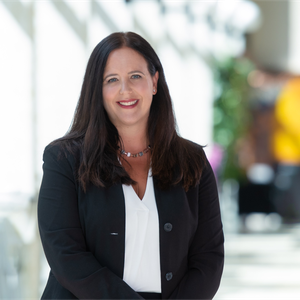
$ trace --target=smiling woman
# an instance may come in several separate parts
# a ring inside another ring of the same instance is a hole
[[[158,70],[153,77],[150,73],[149,74],[147,63],[141,54],[128,47],[122,47],[124,48],[114,50],[110,54],[104,71],[103,94],[104,107],[111,121],[115,126],[119,133],[124,130],[123,127],[124,125],[127,131],[130,125],[132,131],[134,127],[144,130],[144,134],[147,129],[147,123],[153,96],[156,92],[158,76]]]
[[[123,33],[112,33],[99,43],[92,53],[88,63],[80,96],[72,125],[66,135],[47,146],[44,153],[43,178],[40,190],[38,209],[39,228],[43,247],[51,269],[48,282],[41,299],[212,299],[219,286],[224,260],[223,246],[224,242],[217,189],[213,173],[203,151],[202,147],[180,137],[176,131],[171,99],[160,60],[151,46],[140,36],[131,32]]]

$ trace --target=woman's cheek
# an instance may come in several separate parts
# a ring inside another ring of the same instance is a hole
[[[103,87],[103,95],[106,99],[108,96],[108,98],[112,96],[112,95],[116,93],[117,89],[117,85],[115,84],[109,84],[111,85],[107,85]]]
[[[140,91],[145,92],[150,89],[149,88],[149,87],[147,82],[143,80],[139,81],[140,82],[136,81],[133,85],[135,88],[136,89]]]

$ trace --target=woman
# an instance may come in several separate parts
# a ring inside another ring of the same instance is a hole
[[[44,153],[44,173],[39,196],[38,217],[41,239],[51,270],[42,299],[211,299],[218,289],[223,267],[223,235],[216,184],[211,168],[201,147],[178,136],[175,129],[175,123],[170,96],[160,61],[153,49],[143,38],[132,32],[111,34],[99,43],[91,54],[87,67],[80,97],[71,128],[66,135],[47,146]]]

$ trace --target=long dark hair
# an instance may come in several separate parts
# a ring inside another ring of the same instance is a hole
[[[147,62],[149,72],[153,77],[158,70],[159,76],[157,87],[157,92],[153,97],[148,122],[148,137],[152,151],[151,161],[152,173],[162,189],[181,183],[186,191],[191,186],[195,186],[200,180],[205,161],[203,150],[192,143],[180,137],[176,131],[176,126],[171,99],[161,63],[155,51],[147,41],[137,34],[132,32],[116,32],[106,37],[95,47],[88,61],[80,96],[71,127],[65,136],[53,142],[60,144],[73,153],[80,150],[80,160],[78,168],[78,179],[84,191],[88,188],[89,183],[99,186],[109,186],[117,182],[121,182],[125,184],[135,184],[118,160],[118,146],[121,140],[117,130],[108,117],[103,104],[102,86],[104,70],[110,53],[114,50],[124,47],[129,47],[141,54]]]

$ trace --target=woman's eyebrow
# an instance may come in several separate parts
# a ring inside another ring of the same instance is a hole
[[[142,71],[136,70],[129,72],[128,74],[136,73],[140,73],[144,75],[145,75]]]
[[[103,81],[107,80],[105,79],[111,76],[117,76],[119,74],[110,74],[106,76],[103,80]]]

